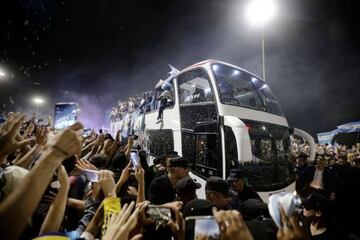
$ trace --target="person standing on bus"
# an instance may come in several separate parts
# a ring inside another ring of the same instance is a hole
[[[160,106],[158,111],[157,124],[161,122],[162,122],[163,114],[163,110],[167,107],[168,107],[172,106],[174,102],[173,99],[173,94],[171,90],[166,90],[156,99],[160,101]]]

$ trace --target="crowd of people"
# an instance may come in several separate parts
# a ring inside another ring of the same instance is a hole
[[[174,99],[173,86],[169,81],[160,79],[155,87],[155,91],[147,91],[139,96],[130,97],[125,101],[119,100],[116,107],[113,107],[110,116],[111,122],[117,122],[122,120],[129,116],[132,120],[140,114],[143,114],[154,110],[158,110],[157,123],[161,123],[163,118],[163,110],[168,107],[172,106],[174,103]],[[158,95],[155,100],[155,93],[159,94]]]
[[[188,217],[211,216],[219,227],[219,234],[208,238],[216,236],[223,240],[275,239],[358,239],[359,232],[354,214],[359,213],[358,201],[356,192],[360,183],[360,144],[349,150],[340,145],[336,148],[318,145],[316,162],[308,162],[307,144],[293,148],[297,174],[297,192],[303,203],[290,216],[283,205],[279,205],[280,219],[281,225],[277,226],[269,212],[268,206],[255,191],[246,184],[246,175],[241,168],[231,169],[227,180],[214,176],[208,178],[205,186],[201,185],[189,176],[190,162],[173,151],[153,159],[154,164],[149,166],[147,153],[130,136],[124,143],[119,132],[115,135],[93,132],[88,136],[83,138],[83,127],[80,122],[58,132],[53,132],[51,120],[46,124],[39,124],[27,119],[25,115],[20,113],[9,113],[0,127],[0,226],[2,239],[51,239],[56,236],[65,239],[173,239],[182,240],[189,239],[189,231],[197,231],[189,226]],[[202,186],[205,190],[205,199],[199,199],[196,193]],[[137,152],[137,165],[130,157],[132,152]]]

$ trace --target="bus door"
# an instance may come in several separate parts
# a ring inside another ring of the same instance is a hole
[[[196,175],[204,179],[210,176],[217,176],[222,177],[222,168],[221,139],[217,117],[218,113],[214,98],[213,90],[211,86],[209,76],[203,68],[199,68],[180,74],[177,78],[179,102],[180,120],[182,140],[182,155],[192,163],[192,172]]]

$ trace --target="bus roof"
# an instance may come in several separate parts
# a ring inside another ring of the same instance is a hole
[[[177,74],[179,74],[192,69],[194,68],[201,67],[207,65],[214,64],[216,63],[225,65],[230,66],[234,68],[240,69],[240,70],[248,73],[255,76],[256,77],[262,81],[263,81],[263,79],[257,75],[244,69],[232,64],[231,64],[221,61],[213,59],[208,59],[203,61],[202,61],[189,66],[182,70]]]

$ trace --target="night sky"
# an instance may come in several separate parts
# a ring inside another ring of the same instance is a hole
[[[30,97],[37,95],[47,97],[47,103],[39,110],[53,114],[53,103],[60,101],[76,101],[80,103],[81,119],[88,127],[99,127],[106,124],[105,112],[111,110],[117,101],[153,88],[156,82],[167,75],[169,63],[180,69],[200,61],[211,58],[228,62],[246,69],[258,75],[262,76],[261,47],[261,29],[248,23],[244,17],[245,1],[237,0],[176,1],[172,0],[141,1],[137,0],[75,0],[54,1],[34,0],[4,0],[1,5],[0,68],[6,71],[7,77],[0,80],[0,107],[5,109],[30,112],[35,110]],[[355,1],[313,0],[277,0],[278,14],[265,27],[266,74],[267,82],[279,101],[290,125],[303,129],[313,134],[334,129],[338,125],[360,119],[360,10]]]

